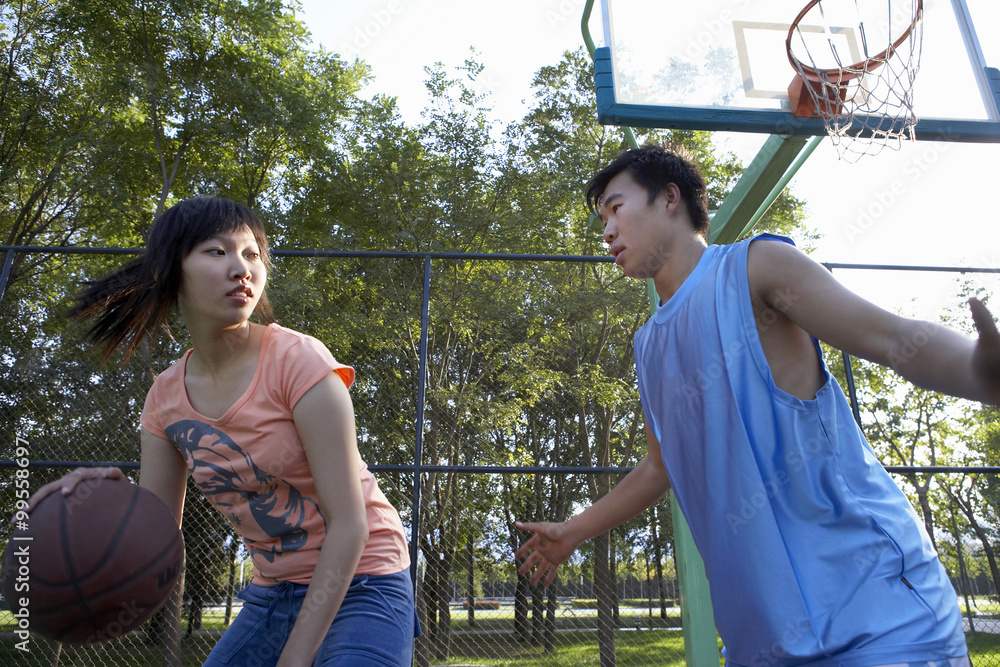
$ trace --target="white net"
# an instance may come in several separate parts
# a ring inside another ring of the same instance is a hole
[[[904,140],[914,140],[917,118],[913,111],[913,82],[918,72],[922,42],[922,0],[891,1],[876,3],[853,0],[825,1],[813,0],[803,10],[787,36],[789,59],[799,74],[789,90],[795,115],[821,117],[840,157],[852,162],[864,155],[876,155],[886,147],[898,150]]]

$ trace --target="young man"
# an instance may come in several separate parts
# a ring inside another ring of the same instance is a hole
[[[905,319],[883,311],[842,287],[832,276],[782,237],[768,235],[726,246],[707,246],[708,215],[705,184],[693,163],[656,145],[625,152],[594,177],[587,189],[588,205],[600,214],[609,251],[628,277],[652,278],[662,305],[636,335],[635,354],[648,443],[648,454],[611,492],[583,512],[562,523],[517,523],[534,534],[515,554],[524,560],[518,571],[550,585],[559,567],[581,543],[639,514],[672,487],[705,562],[718,632],[723,639],[728,665],[878,666],[883,665],[969,665],[955,591],[910,503],[878,462],[854,420],[846,398],[824,365],[817,340],[890,368],[921,387],[992,404],[1000,404],[1000,334],[983,303],[969,301],[980,337],[976,341],[938,325]]]

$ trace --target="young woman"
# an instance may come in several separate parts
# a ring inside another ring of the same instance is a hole
[[[147,334],[163,326],[173,307],[179,308],[194,347],[159,375],[148,393],[142,414],[140,485],[154,492],[181,521],[187,473],[242,537],[253,561],[253,581],[240,595],[244,608],[215,647],[204,665],[410,665],[417,627],[406,540],[398,513],[387,501],[358,453],[352,404],[348,391],[355,371],[336,361],[320,341],[275,324],[264,292],[270,256],[262,223],[250,209],[229,200],[205,197],[181,201],[154,221],[145,254],[95,282],[81,295],[72,313],[96,320],[89,334],[105,347],[105,359],[120,347],[128,357]],[[32,503],[58,489],[67,494],[82,478],[123,476],[117,469],[80,469],[40,489]]]

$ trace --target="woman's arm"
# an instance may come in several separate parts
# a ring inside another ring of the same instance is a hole
[[[140,436],[141,455],[140,462],[140,478],[139,485],[155,494],[170,509],[180,527],[182,520],[186,488],[187,470],[183,457],[175,446],[167,440],[142,429]]]
[[[320,507],[326,520],[326,534],[315,570],[300,612],[278,663],[279,667],[302,666],[310,665],[337,613],[346,593],[368,539],[368,528],[360,475],[360,457],[357,447],[353,407],[347,388],[339,375],[331,372],[304,395],[294,407],[293,416],[313,477]]]

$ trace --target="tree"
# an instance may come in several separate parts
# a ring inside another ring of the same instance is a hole
[[[997,552],[1000,547],[1000,532],[997,528],[1000,517],[1000,486],[995,475],[969,473],[958,477],[953,477],[942,483],[943,490],[958,509],[981,544],[996,592],[1000,597],[1000,569]],[[992,406],[968,407],[962,420],[968,452],[961,464],[968,466],[1000,466],[1000,428],[997,421],[998,409]]]
[[[110,75],[81,48],[78,29],[65,18],[63,4],[29,0],[10,7],[1,7],[0,41],[5,55],[0,87],[0,235],[7,245],[70,245],[87,242],[104,234],[111,236],[124,231],[105,215],[109,211],[126,211],[131,201],[120,196],[133,184],[134,162],[113,148],[135,121],[128,111],[128,101],[114,86]],[[53,259],[48,255],[16,254],[7,288],[34,275]],[[119,237],[128,246],[135,238]],[[58,262],[63,269],[69,263],[64,259]]]
[[[356,104],[355,94],[367,70],[362,63],[345,64],[331,54],[308,49],[308,34],[287,6],[276,2],[114,1],[107,3],[30,0],[1,8],[0,40],[5,56],[0,83],[0,240],[12,245],[139,247],[152,219],[177,197],[217,193],[250,203],[263,211],[279,210],[294,198],[288,192],[315,163],[331,163],[339,137]],[[104,367],[83,339],[81,326],[65,322],[65,313],[80,281],[99,276],[122,261],[118,258],[17,252],[2,304],[8,326],[0,344],[0,423],[31,444],[33,459],[138,461],[138,416],[155,371],[166,367],[184,348],[170,339],[149,342],[127,365]],[[202,548],[207,563],[229,563],[224,550]],[[216,544],[218,535],[207,529],[188,546]]]

